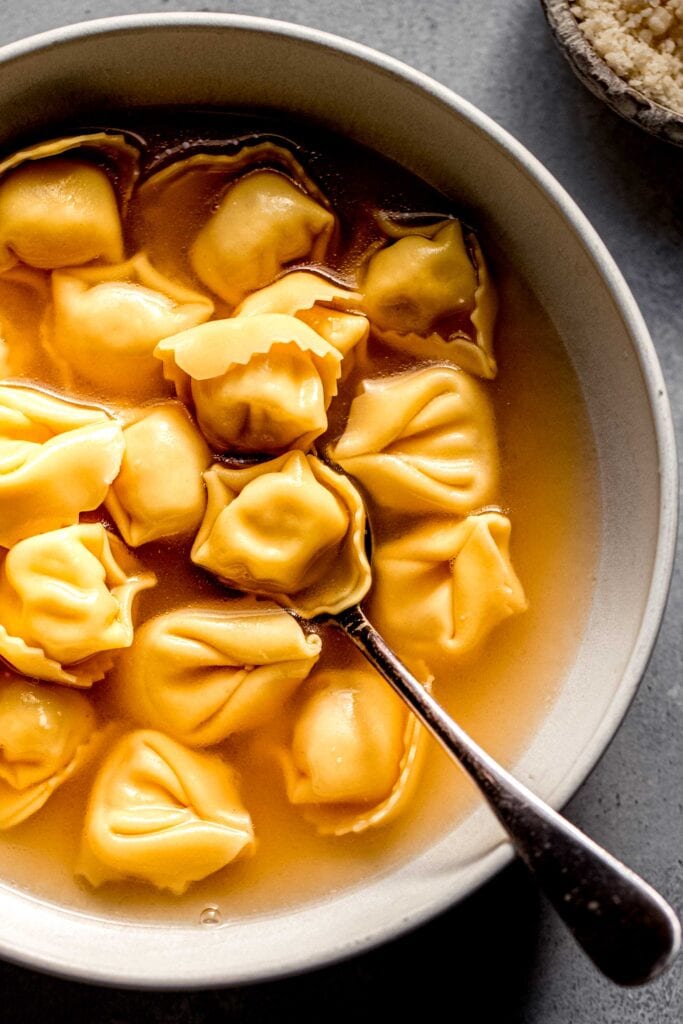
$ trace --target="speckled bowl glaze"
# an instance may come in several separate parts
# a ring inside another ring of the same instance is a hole
[[[212,104],[294,111],[377,149],[477,211],[477,216],[533,287],[566,344],[579,377],[595,435],[604,510],[602,538],[591,609],[571,665],[558,683],[558,698],[512,768],[515,773],[555,807],[561,806],[584,780],[614,734],[636,690],[656,638],[669,584],[675,543],[677,478],[673,429],[663,379],[647,330],[626,284],[594,230],[557,182],[522,146],[471,105],[417,71],[363,46],[295,25],[231,15],[173,14],[124,17],[72,26],[11,45],[0,51],[0,146],[57,122],[115,108],[165,104]],[[194,923],[172,926],[132,918],[86,914],[36,898],[5,880],[0,885],[0,954],[30,966],[100,983],[171,988],[237,984],[309,969],[358,952],[397,935],[464,897],[511,859],[511,848],[483,805],[413,859],[350,889],[273,916],[259,914],[210,929]]]
[[[622,117],[660,139],[678,146],[683,146],[683,116],[661,105],[630,85],[615,73],[597,53],[581,30],[571,10],[571,0],[541,0],[541,4],[556,42],[578,78],[596,96]]]

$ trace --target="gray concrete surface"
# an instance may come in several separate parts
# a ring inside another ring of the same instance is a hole
[[[293,0],[201,6],[160,0],[56,0],[42,4],[0,0],[0,44],[49,28],[101,16],[140,11],[201,10],[247,13],[304,23],[358,40],[412,64],[472,101],[522,141],[568,189],[601,234],[631,286],[652,333],[669,385],[679,439],[683,433],[683,153],[652,140],[616,117],[583,89],[553,46],[537,0]],[[621,990],[604,981],[580,955],[517,864],[512,866],[463,904],[408,936],[360,958],[301,977],[248,988],[185,994],[132,993],[95,989],[46,977],[0,963],[3,1024],[77,1019],[105,1024],[148,1022],[195,1024],[218,1020],[251,1022],[368,1020],[375,1006],[385,1020],[408,1020],[409,994],[430,1018],[443,1006],[450,1021],[505,1024],[679,1024],[683,1019],[683,960],[658,982],[638,990]],[[646,877],[680,910],[683,904],[683,636],[683,588],[680,553],[668,610],[652,662],[629,714],[601,763],[566,810],[573,820]],[[446,970],[435,971],[435,954]]]

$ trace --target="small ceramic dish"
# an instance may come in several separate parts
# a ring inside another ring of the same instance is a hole
[[[683,115],[658,103],[630,85],[626,80],[618,76],[598,54],[580,28],[576,18],[572,13],[570,0],[541,0],[542,7],[556,42],[578,78],[590,91],[623,118],[662,140],[683,147]]]

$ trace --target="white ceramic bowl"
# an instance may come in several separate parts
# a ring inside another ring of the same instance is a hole
[[[231,15],[175,14],[124,17],[72,26],[5,47],[0,53],[0,144],[59,120],[109,108],[182,103],[280,108],[305,114],[386,154],[483,214],[486,224],[534,288],[567,345],[580,379],[597,443],[604,516],[599,563],[591,611],[575,658],[551,710],[526,747],[514,770],[552,804],[560,807],[584,780],[616,730],[642,675],[657,633],[671,574],[676,524],[676,468],[674,438],[664,384],[651,341],[627,287],[597,235],[558,184],[523,147],[472,106],[424,75],[365,47],[297,26]],[[114,985],[205,986],[258,980],[319,965],[372,946],[424,920],[471,891],[511,858],[511,850],[483,807],[415,859],[355,890],[269,918],[258,916],[218,929],[140,924],[81,914],[30,897],[6,884],[0,886],[0,955],[35,967]]]

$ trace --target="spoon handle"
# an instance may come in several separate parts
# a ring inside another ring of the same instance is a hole
[[[654,979],[674,961],[680,945],[681,927],[673,910],[654,889],[523,786],[474,742],[441,707],[394,654],[357,605],[334,616],[332,621],[342,629],[372,664],[382,674],[447,751],[475,781],[510,838],[512,845],[589,958],[609,978],[620,985],[639,985]]]

